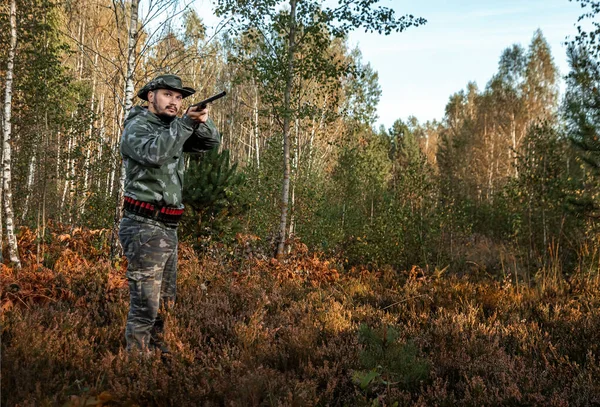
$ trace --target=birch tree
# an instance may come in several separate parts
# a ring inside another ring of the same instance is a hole
[[[310,0],[264,0],[253,2],[238,0],[217,0],[216,15],[231,17],[234,29],[265,48],[263,54],[249,62],[258,80],[264,85],[261,89],[265,100],[271,104],[273,113],[279,124],[282,134],[282,173],[279,226],[275,255],[278,259],[283,256],[286,242],[290,186],[290,131],[295,120],[305,109],[302,87],[306,82],[313,82],[328,86],[338,86],[338,79],[349,72],[352,67],[332,57],[327,51],[335,38],[344,38],[352,29],[363,28],[367,31],[388,34],[425,23],[424,19],[408,15],[396,17],[394,9],[377,6],[378,1],[343,0],[334,7],[323,7],[320,1]]]
[[[11,123],[13,78],[14,64],[17,42],[16,0],[11,0],[10,7],[10,45],[7,64],[5,91],[3,126],[3,188],[4,210],[6,222],[7,239],[9,248],[9,256],[10,260],[17,268],[21,268],[16,238],[14,232],[14,217],[12,201],[11,178],[11,134],[12,130]]]
[[[130,15],[128,34],[127,59],[125,78],[124,106],[123,117],[119,121],[121,125],[123,118],[127,117],[133,105],[134,87],[134,73],[136,61],[136,52],[138,39],[139,35],[138,26],[139,0],[131,0]],[[121,216],[121,202],[123,195],[125,180],[125,170],[122,162],[120,168],[119,187],[117,191],[115,222],[115,226],[118,225],[118,220]]]

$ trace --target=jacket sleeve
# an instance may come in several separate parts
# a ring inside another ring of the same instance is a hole
[[[212,119],[208,118],[206,122],[199,125],[184,144],[183,149],[184,152],[193,153],[197,153],[213,149],[219,145],[221,141],[221,136]]]
[[[194,131],[195,122],[184,115],[183,118],[173,120],[168,127],[149,123],[141,120],[134,120],[126,125],[123,133],[121,147],[121,153],[142,164],[153,167],[160,167],[174,157],[180,155],[184,144]]]

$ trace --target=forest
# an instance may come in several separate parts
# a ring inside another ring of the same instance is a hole
[[[377,107],[382,91],[376,71],[347,40],[353,29],[398,36],[426,25],[427,18],[380,5],[378,0],[341,0],[336,4],[314,0],[214,0],[211,11],[222,21],[211,33],[193,4],[177,0],[2,0],[0,18],[0,76],[2,131],[0,242],[1,404],[6,406],[327,405],[341,406],[488,405],[583,406],[600,404],[600,91],[600,0],[570,0],[582,7],[573,38],[565,40],[570,71],[560,75],[543,31],[535,31],[527,45],[509,44],[498,57],[498,69],[483,87],[471,82],[449,96],[443,119],[420,122],[416,117],[398,118],[390,128],[377,127]],[[223,137],[219,149],[186,157],[184,200],[186,210],[179,227],[178,301],[167,319],[166,339],[175,351],[168,361],[125,351],[124,330],[129,303],[125,261],[117,235],[123,200],[123,168],[119,147],[124,121],[133,106],[142,102],[134,94],[148,81],[162,73],[174,73],[198,91],[185,105],[225,90],[228,95],[212,104],[209,111]]]

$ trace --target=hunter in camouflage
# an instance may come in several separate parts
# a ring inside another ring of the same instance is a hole
[[[130,308],[127,319],[126,334],[127,349],[149,350],[154,347],[164,352],[169,352],[161,338],[164,321],[159,312],[173,304],[176,296],[177,258],[177,223],[183,212],[182,195],[184,167],[183,152],[197,153],[216,147],[220,142],[220,136],[206,108],[192,107],[181,118],[177,117],[183,99],[195,92],[192,88],[183,87],[180,78],[174,75],[161,75],[143,87],[138,93],[138,97],[149,102],[147,107],[135,106],[126,119],[121,142],[121,152],[125,168],[124,210],[119,232],[119,237],[128,261],[127,277],[130,290]]]

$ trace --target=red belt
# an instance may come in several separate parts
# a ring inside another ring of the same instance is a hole
[[[124,209],[129,212],[151,219],[157,220],[166,223],[178,223],[185,210],[166,206],[159,206],[146,202],[136,200],[126,196],[124,199]]]

